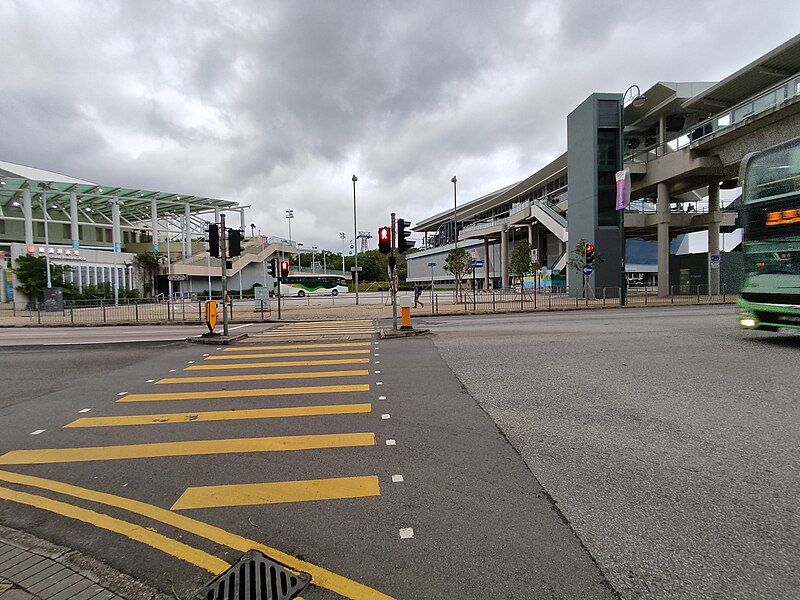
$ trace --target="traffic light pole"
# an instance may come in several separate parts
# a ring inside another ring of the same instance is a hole
[[[396,217],[395,213],[391,213],[391,250],[389,262],[391,267],[390,272],[390,285],[394,292],[392,295],[392,316],[393,330],[397,331],[397,294],[398,290],[394,288],[396,277],[396,261],[397,257],[396,238],[395,232],[396,230]]]
[[[227,230],[225,226],[225,214],[220,214],[220,235],[219,233],[220,245],[221,275],[223,314],[223,335],[227,337],[229,333],[228,317],[227,296]]]
[[[275,273],[277,281],[277,296],[278,316],[278,320],[281,320],[281,283],[280,268],[279,263],[276,263],[275,268],[276,273]]]

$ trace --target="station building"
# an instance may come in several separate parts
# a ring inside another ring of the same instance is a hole
[[[672,286],[704,286],[708,294],[720,293],[720,282],[735,292],[734,257],[720,248],[720,235],[738,229],[736,204],[740,164],[746,155],[795,137],[800,129],[800,34],[718,82],[658,82],[642,92],[635,84],[623,93],[592,93],[567,116],[567,151],[528,177],[463,204],[452,208],[419,221],[413,229],[424,236],[421,250],[407,256],[409,282],[453,282],[453,276],[442,268],[448,254],[457,244],[472,254],[477,278],[485,289],[510,286],[509,262],[515,242],[526,240],[532,245],[532,262],[540,267],[539,280],[552,285],[569,285],[570,293],[582,294],[584,277],[566,267],[577,243],[586,239],[604,259],[585,281],[594,289],[605,288],[609,297],[621,292],[622,283],[640,282],[657,286],[659,295],[669,295]],[[681,234],[706,232],[707,250],[702,261],[686,261],[669,252]],[[616,173],[625,169],[630,176],[631,203],[624,211],[616,211]],[[721,201],[720,190],[732,190],[730,202]]]
[[[85,287],[107,283],[118,290],[137,289],[143,295],[192,294],[209,290],[221,290],[221,267],[219,259],[211,259],[205,251],[204,240],[208,224],[219,222],[221,214],[226,214],[228,227],[240,229],[247,234],[245,211],[248,207],[229,200],[103,185],[36,168],[0,161],[0,271],[0,302],[25,302],[18,292],[13,270],[17,257],[27,254],[49,256],[51,263],[70,267],[64,278],[82,291]],[[289,240],[251,235],[245,240],[242,255],[231,260],[229,289],[247,289],[256,284],[272,286],[266,267],[266,260],[299,252],[297,245]],[[161,259],[154,277],[138,264],[137,253],[157,252]]]

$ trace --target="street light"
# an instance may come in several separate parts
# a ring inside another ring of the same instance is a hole
[[[344,232],[340,232],[339,234],[342,246],[342,268],[343,274],[345,271],[345,247],[346,233]]]
[[[297,243],[298,253],[297,251],[298,265],[298,272],[301,272],[301,257],[300,248],[304,246],[302,243]]]
[[[288,229],[289,243],[291,244],[292,239],[291,228],[291,220],[294,218],[293,209],[288,209],[286,210],[285,211],[285,218],[287,219],[288,225]]]
[[[315,273],[315,254],[318,249],[318,247],[316,246],[312,246],[312,262],[311,260],[312,273]]]
[[[355,296],[355,304],[359,305],[358,275],[358,264],[357,259],[358,249],[356,245],[354,249],[354,268]],[[354,217],[354,243],[357,243],[357,222],[356,199],[356,183],[358,179],[354,173],[352,177],[353,187]]]
[[[644,105],[647,100],[646,96],[641,94],[640,89],[638,85],[634,84],[629,87],[626,91],[623,96],[623,107],[626,103],[626,98],[630,97],[630,102],[628,103],[638,108]]]
[[[454,248],[456,249],[458,248],[457,241],[457,204],[457,177],[454,175],[451,180],[453,184],[454,196],[454,213],[453,211],[454,219]]]

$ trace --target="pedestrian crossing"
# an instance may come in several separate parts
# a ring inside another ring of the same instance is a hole
[[[62,431],[79,433],[74,445],[13,450],[0,455],[0,466],[53,465],[68,469],[70,464],[117,462],[122,473],[130,461],[166,459],[196,461],[215,456],[259,454],[267,462],[271,454],[314,452],[336,453],[348,448],[348,463],[324,460],[303,470],[316,478],[277,481],[275,468],[239,472],[240,481],[230,481],[230,472],[222,480],[213,481],[218,472],[178,489],[165,507],[172,512],[244,506],[268,507],[295,503],[374,502],[381,498],[382,473],[369,472],[370,455],[380,451],[375,438],[382,416],[375,413],[369,396],[374,382],[370,380],[376,332],[371,320],[300,323],[286,323],[205,356],[203,360],[185,365],[181,375],[152,378],[141,388],[119,393],[113,404],[134,409],[103,416],[82,416],[65,424]],[[192,548],[140,535],[136,527],[127,529],[101,514],[93,521],[108,524],[105,528],[140,541],[216,574],[228,565]],[[73,519],[87,521],[86,509],[42,498],[0,493],[0,499],[40,508]],[[231,429],[213,429],[229,436],[215,436],[196,425],[232,422],[270,422],[270,435],[230,436]],[[113,439],[123,441],[130,434],[137,443],[92,444],[92,434],[110,429],[121,432]],[[321,585],[345,597],[355,583],[339,576],[326,578]],[[157,431],[171,432],[165,441],[142,442],[134,433],[158,424]],[[154,402],[161,406],[196,404],[199,410],[161,411],[136,410],[135,406],[149,406]],[[303,432],[305,422],[313,417],[314,429]],[[193,427],[204,433],[186,440]],[[353,460],[353,452],[363,453],[363,460]],[[195,465],[186,471],[205,472]],[[375,597],[386,597],[375,590]],[[258,473],[272,473],[270,478]]]

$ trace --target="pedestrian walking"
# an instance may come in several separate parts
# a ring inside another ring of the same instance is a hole
[[[424,305],[419,299],[421,295],[421,289],[418,284],[415,284],[413,288],[414,296],[414,305],[415,309],[418,305],[424,308]]]

